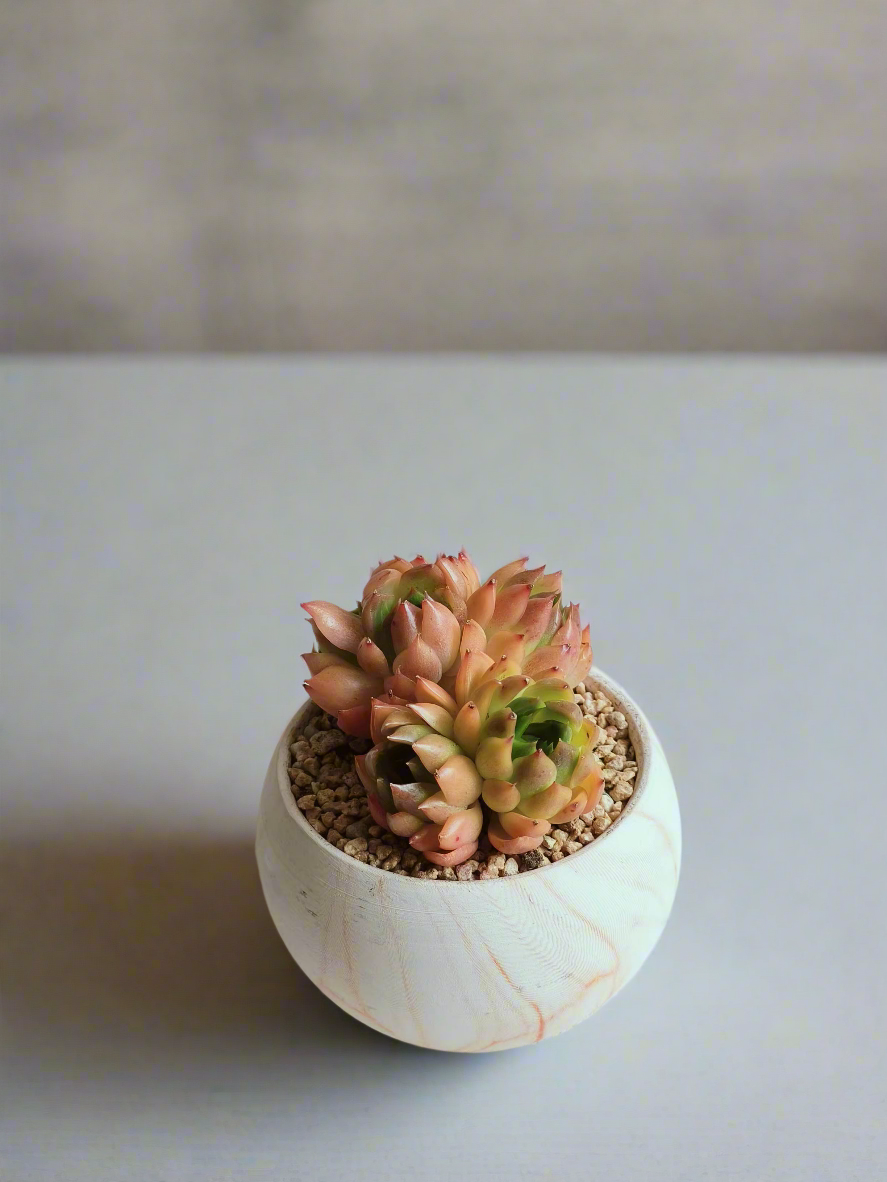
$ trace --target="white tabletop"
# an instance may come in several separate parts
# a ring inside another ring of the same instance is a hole
[[[885,1158],[885,794],[884,789],[887,365],[852,363],[534,361],[16,363],[0,370],[4,427],[3,666],[4,1013],[6,1078],[0,1172],[12,1182],[180,1182],[465,1179],[797,1182],[874,1180]],[[488,569],[521,552],[566,570],[566,586],[590,621],[597,659],[646,709],[670,756],[683,808],[686,859],[674,914],[659,946],[636,980],[590,1022],[535,1048],[474,1058],[422,1052],[369,1032],[324,1000],[292,964],[263,909],[250,845],[259,787],[279,730],[300,699],[307,634],[300,599],[353,599],[370,564],[391,552],[464,546]]]

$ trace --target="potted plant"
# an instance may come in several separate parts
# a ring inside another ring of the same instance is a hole
[[[662,748],[642,712],[616,683],[592,668],[591,644],[576,607],[561,601],[561,575],[528,568],[526,558],[507,564],[483,582],[467,554],[427,561],[395,558],[374,569],[354,612],[320,600],[306,603],[317,643],[307,660],[309,698],[286,727],[268,770],[260,805],[256,857],[269,910],[288,949],[310,979],[345,1011],[383,1033],[424,1047],[455,1051],[482,1051],[519,1046],[561,1032],[593,1013],[632,977],[655,945],[671,911],[680,865],[680,820],[674,786]]]

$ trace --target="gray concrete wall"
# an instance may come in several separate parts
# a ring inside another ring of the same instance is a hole
[[[2,56],[2,347],[7,350],[570,349],[883,350],[887,345],[887,6],[883,0],[770,0],[622,3],[612,0],[154,0],[6,0],[0,12]]]

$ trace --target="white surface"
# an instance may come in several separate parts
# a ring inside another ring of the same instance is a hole
[[[449,1172],[466,1179],[797,1182],[875,1180],[885,1160],[885,765],[885,365],[524,363],[481,363],[68,365],[2,369],[5,502],[3,561],[3,992],[7,1079],[0,1150],[4,1182],[169,1182],[407,1180]],[[666,748],[681,796],[685,855],[675,911],[651,962],[610,1005],[571,1033],[530,1048],[477,1058],[424,1053],[378,1036],[342,1014],[303,979],[279,940],[262,903],[251,850],[260,781],[279,733],[301,696],[305,596],[347,602],[372,562],[396,549],[465,546],[485,569],[521,551],[568,571],[567,587],[590,620],[597,660],[642,702]]]
[[[301,709],[287,726],[271,759],[262,792],[256,848],[261,883],[275,925],[304,974],[341,1008],[374,1029],[420,1047],[453,1052],[484,1052],[530,1045],[562,1033],[594,1014],[633,978],[658,942],[672,908],[680,871],[681,839],[678,801],[666,757],[648,721],[624,689],[598,671],[596,683],[626,715],[639,770],[632,795],[615,824],[589,846],[548,867],[492,882],[456,883],[448,894],[434,884],[400,877],[349,859],[316,834],[295,804],[289,774],[291,736]]]
[[[0,203],[4,208],[0,269],[0,347],[7,350],[566,349],[883,350],[887,345],[887,155],[885,149],[887,7],[882,0],[666,0],[648,4],[542,0],[94,0],[8,0],[0,8]]]

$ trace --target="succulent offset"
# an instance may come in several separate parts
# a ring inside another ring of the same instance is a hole
[[[337,717],[338,726],[348,734],[368,736],[372,698],[385,695],[406,702],[417,701],[417,677],[439,685],[452,696],[464,653],[472,653],[472,672],[482,669],[500,680],[519,672],[536,679],[559,676],[574,686],[584,677],[592,661],[588,628],[580,629],[578,606],[561,604],[561,573],[546,574],[544,567],[528,570],[525,558],[500,567],[483,584],[470,558],[462,551],[457,557],[441,555],[431,564],[419,555],[412,562],[397,557],[379,565],[372,573],[353,612],[324,601],[312,601],[301,605],[310,615],[318,650],[303,655],[312,676],[304,683],[309,695],[321,708]]]
[[[372,703],[372,730],[376,746],[355,761],[376,823],[405,838],[431,862],[439,866],[456,866],[474,855],[483,827],[495,849],[511,856],[538,848],[553,823],[562,824],[594,808],[602,794],[603,782],[593,748],[599,737],[598,726],[584,718],[565,679],[551,676],[534,682],[528,675],[509,675],[501,679],[475,667],[468,652],[462,658],[452,697],[437,684],[418,678],[419,702],[394,704],[381,698]]]
[[[528,571],[526,558],[505,565],[483,583],[467,554],[440,556],[433,562],[395,558],[373,570],[357,608],[351,612],[324,601],[307,602],[318,650],[304,656],[312,675],[304,684],[310,695],[348,734],[371,736],[376,746],[355,761],[375,822],[402,837],[436,866],[456,866],[473,856],[483,829],[496,850],[512,856],[537,848],[548,830],[596,807],[603,790],[601,771],[593,750],[601,734],[574,703],[573,690],[591,666],[589,630],[580,626],[578,606],[561,604],[561,573],[546,575],[543,567]]]

